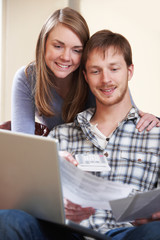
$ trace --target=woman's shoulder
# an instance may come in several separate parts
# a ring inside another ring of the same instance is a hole
[[[14,76],[13,82],[13,86],[17,86],[17,85],[22,87],[25,86],[30,87],[28,88],[33,88],[35,84],[36,79],[35,74],[35,66],[30,64],[30,65],[27,66],[23,66],[19,68],[16,72]]]
[[[30,65],[20,67],[16,72],[15,74],[15,78],[17,75],[17,77],[21,78],[25,79],[23,78],[27,79],[27,78],[29,79],[33,76],[35,76],[35,65],[31,64],[28,64]]]
[[[25,76],[25,72],[26,66],[23,66],[21,67],[16,71],[15,76]]]

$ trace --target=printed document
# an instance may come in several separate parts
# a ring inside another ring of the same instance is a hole
[[[101,209],[105,209],[109,210],[111,209],[109,201],[121,198],[127,197],[132,190],[132,189],[129,185],[111,181],[96,176],[91,173],[86,172],[76,167],[72,164],[63,158],[61,157],[60,159],[61,177],[63,193],[63,196],[69,200],[84,207],[91,207]]]
[[[110,202],[110,203],[113,213],[114,216],[118,222],[131,221],[136,219],[145,218],[150,218],[152,214],[157,212],[160,211],[160,188],[158,188],[147,192],[139,193],[135,194],[134,196],[122,199],[111,201]]]

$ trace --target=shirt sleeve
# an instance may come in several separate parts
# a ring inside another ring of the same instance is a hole
[[[11,115],[11,127],[12,131],[25,133],[34,134],[35,130],[35,104],[34,97],[32,91],[31,84],[32,86],[31,79],[26,77],[25,71],[25,67],[21,67],[16,73],[13,80],[12,91]]]

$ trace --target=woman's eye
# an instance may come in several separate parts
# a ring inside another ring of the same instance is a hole
[[[81,54],[83,50],[79,49],[81,50],[78,49],[76,49],[73,51],[79,54]]]

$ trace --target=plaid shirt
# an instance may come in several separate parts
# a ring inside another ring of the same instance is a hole
[[[69,152],[73,155],[86,153],[97,154],[103,154],[106,156],[108,163],[112,171],[92,173],[111,181],[117,181],[129,184],[137,191],[145,191],[153,189],[159,185],[160,153],[160,128],[155,127],[149,132],[145,130],[142,132],[138,132],[136,125],[140,118],[137,109],[133,107],[127,116],[119,125],[112,134],[105,148],[99,145],[97,138],[91,129],[90,120],[94,113],[95,109],[90,109],[78,114],[73,123],[65,124],[56,127],[50,132],[50,136],[59,140],[59,146],[60,150]],[[108,210],[96,210],[95,214],[81,223],[93,229],[104,233],[110,229],[127,226],[133,226],[129,223],[117,223],[113,217],[112,212]]]

